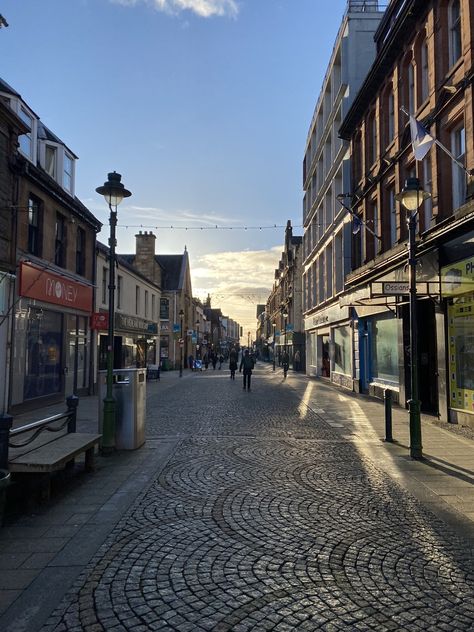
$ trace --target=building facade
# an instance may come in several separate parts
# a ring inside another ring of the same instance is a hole
[[[22,121],[27,131],[19,136],[18,152],[12,168],[15,178],[15,189],[12,199],[15,218],[9,229],[13,229],[12,243],[15,249],[16,269],[15,275],[12,346],[8,406],[11,410],[39,406],[63,399],[68,394],[89,392],[92,385],[91,333],[88,321],[92,312],[95,281],[94,259],[96,235],[102,225],[75,196],[75,170],[77,157],[41,120],[19,94],[4,82],[0,80],[0,98]]]
[[[380,396],[388,386],[404,405],[410,398],[410,328],[407,289],[407,212],[395,199],[407,178],[418,177],[421,187],[431,195],[420,207],[417,217],[416,255],[417,286],[418,378],[422,410],[448,420],[474,426],[474,347],[471,342],[474,338],[472,275],[474,223],[473,181],[468,174],[474,166],[473,93],[473,40],[474,8],[469,0],[406,1],[392,0],[376,33],[377,58],[370,70],[340,129],[340,134],[351,142],[352,168],[351,204],[358,228],[353,236],[352,273],[346,277],[346,293],[340,300],[341,307],[353,311],[354,382],[360,391]],[[415,160],[410,134],[409,113],[422,123],[436,141],[422,160]]]
[[[306,335],[307,375],[325,377],[352,389],[353,376],[351,314],[349,308],[339,306],[339,297],[344,291],[345,276],[350,271],[351,255],[351,218],[345,207],[345,193],[351,190],[351,174],[348,142],[339,137],[339,128],[375,56],[374,34],[379,24],[386,3],[353,1],[349,0],[335,43],[308,133],[303,168],[304,198],[303,202],[304,246],[303,294],[304,328]]]

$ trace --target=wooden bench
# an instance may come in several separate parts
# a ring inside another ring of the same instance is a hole
[[[0,420],[0,468],[8,469],[12,473],[26,473],[49,474],[73,465],[75,457],[85,452],[85,468],[89,471],[94,470],[94,455],[95,447],[99,442],[101,434],[76,433],[76,419],[79,400],[76,396],[71,396],[67,398],[67,411],[12,429],[12,418],[4,415]],[[46,491],[45,496],[49,496],[49,482]]]

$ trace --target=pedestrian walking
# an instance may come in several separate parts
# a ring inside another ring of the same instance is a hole
[[[246,349],[241,361],[239,371],[241,373],[243,369],[243,389],[250,391],[251,389],[251,379],[252,371],[254,367],[254,363],[252,358],[250,356],[249,351],[250,350]]]
[[[229,357],[229,368],[231,373],[230,378],[234,380],[235,380],[235,373],[238,367],[238,362],[237,364],[238,356],[237,352],[235,348],[232,348]]]
[[[219,370],[221,370],[222,364],[224,360],[222,353],[219,356]]]
[[[284,374],[284,379],[286,379],[288,370],[289,368],[289,356],[287,351],[286,350],[283,352],[282,359],[282,363]]]
[[[300,369],[300,363],[301,359],[300,352],[299,350],[296,350],[294,357],[294,365],[295,371],[299,371]]]
[[[190,354],[188,358],[188,365],[189,367],[193,372],[194,368],[194,359],[192,354]]]
[[[211,359],[213,368],[214,370],[216,369],[217,361],[217,355],[216,353],[212,353]]]
[[[204,356],[203,360],[204,360],[205,369],[206,371],[208,370],[209,362],[209,357],[207,353]]]

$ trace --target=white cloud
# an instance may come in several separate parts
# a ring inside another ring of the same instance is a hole
[[[236,0],[112,0],[113,2],[127,6],[134,6],[141,2],[146,2],[154,6],[157,10],[172,14],[177,14],[183,11],[191,11],[201,17],[207,18],[216,16],[220,17],[227,16],[234,17],[238,14],[239,8]]]
[[[207,293],[211,295],[212,306],[221,308],[224,314],[235,320],[244,328],[245,334],[249,331],[254,334],[256,327],[256,304],[265,304],[271,291],[274,280],[274,271],[278,265],[282,250],[282,246],[277,246],[270,250],[254,251],[230,251],[206,255],[199,257],[191,265],[191,271],[193,279],[193,295],[205,300]]]

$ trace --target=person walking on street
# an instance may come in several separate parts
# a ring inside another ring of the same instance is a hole
[[[243,368],[243,389],[251,390],[251,379],[252,371],[254,367],[254,363],[252,358],[250,357],[248,348],[246,349],[241,361],[239,371],[241,373]]]
[[[300,351],[298,350],[296,350],[294,357],[294,365],[295,371],[299,371],[300,369],[300,359],[301,361]]]
[[[189,369],[194,370],[194,359],[192,354],[190,354],[188,358],[188,363]]]
[[[234,380],[235,380],[235,373],[238,367],[237,361],[238,359],[238,355],[236,349],[233,347],[230,352],[229,359],[229,368],[231,373],[230,378]]]
[[[220,353],[219,355],[218,362],[219,360],[219,365],[218,369],[221,370],[222,364],[224,360],[222,353]]]
[[[283,352],[282,359],[282,363],[284,374],[284,379],[286,379],[289,366],[289,356],[287,351],[286,350]]]

